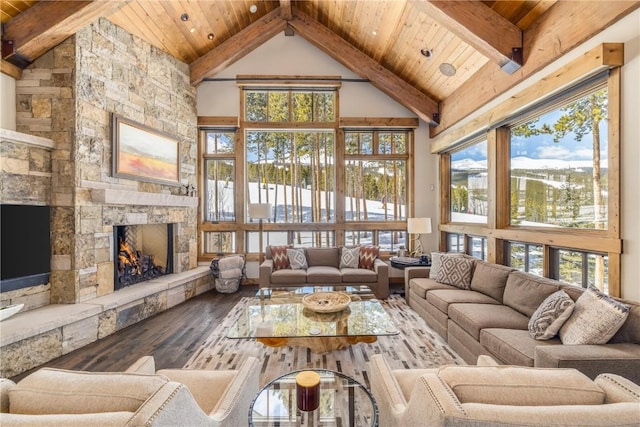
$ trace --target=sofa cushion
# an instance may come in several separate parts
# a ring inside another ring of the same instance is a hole
[[[478,342],[481,329],[490,328],[521,329],[527,331],[528,321],[527,317],[508,307],[503,305],[458,303],[450,305],[448,311],[449,318],[459,326]]]
[[[368,269],[370,270],[374,270],[375,261],[378,256],[379,250],[378,246],[360,246],[358,268]]]
[[[491,304],[500,304],[496,300],[482,293],[468,290],[456,289],[436,289],[428,292],[426,298],[429,303],[437,308],[443,313],[447,313],[450,304],[459,303],[468,303]]]
[[[336,284],[342,283],[342,276],[341,272],[338,268],[329,266],[314,266],[307,269],[307,283],[314,284]]]
[[[545,299],[533,314],[529,321],[528,327],[531,337],[537,340],[544,340],[552,338],[557,334],[561,327],[569,317],[573,311],[574,307],[574,302],[563,290],[559,290]]]
[[[477,260],[475,265],[470,287],[471,289],[485,294],[502,303],[504,291],[509,274],[515,269],[502,265],[489,263],[481,260]]]
[[[451,285],[461,289],[470,289],[471,279],[473,272],[474,261],[471,259],[457,256],[443,255],[441,258],[441,265],[436,278],[437,281],[443,283]]]
[[[4,378],[0,378],[0,413],[5,413],[9,412],[9,394],[10,390],[14,388],[17,385],[9,379]]]
[[[501,405],[524,406],[590,405],[600,405],[604,403],[605,393],[586,376],[575,369],[535,369],[524,367],[502,366],[489,367],[479,366],[448,366],[440,369],[437,374],[452,390],[461,403],[477,403]]]
[[[503,303],[508,306],[529,317],[531,317],[535,311],[546,298],[553,293],[559,290],[559,284],[549,279],[542,278],[531,274],[518,271],[514,271],[509,274],[505,288],[503,299]]]
[[[0,417],[2,421],[2,426],[11,427],[17,426],[34,427],[85,427],[89,426],[110,427],[120,427],[130,425],[135,413],[130,412],[109,412],[107,413],[65,414],[54,414],[38,415],[2,413]]]
[[[425,278],[415,278],[410,280],[409,285],[410,289],[412,290],[423,299],[426,299],[426,295],[428,291],[436,289],[456,289],[455,287],[435,281],[435,279]]]
[[[340,249],[336,247],[332,247],[330,248],[306,248],[307,259],[309,267],[324,266],[334,267],[334,268],[338,269],[340,264]]]
[[[532,338],[527,330],[492,328],[487,328],[480,331],[480,342],[487,350],[504,364],[534,367],[535,363],[535,348],[542,346],[561,345],[560,339],[554,338],[549,340],[539,341]]]
[[[600,292],[594,288],[590,288],[576,301],[573,313],[560,329],[560,337],[563,343],[568,345],[591,344],[605,344],[618,331],[629,315],[630,306],[620,302]]]
[[[300,248],[294,249],[289,247],[286,251],[289,262],[291,269],[296,270],[306,270],[308,267],[304,248]]]
[[[27,414],[76,414],[127,411],[134,412],[146,401],[148,397],[169,381],[165,376],[130,373],[100,373],[72,371],[49,368],[43,368],[21,380],[10,392],[10,409],[12,413]]]
[[[341,268],[342,278],[342,283],[373,283],[377,282],[378,277],[376,272],[371,270],[366,269],[352,268]]]
[[[273,262],[273,267],[274,271],[290,268],[290,264],[287,252],[288,246],[269,246],[270,252]]]
[[[274,285],[282,284],[283,285],[290,285],[303,284],[307,283],[307,270],[301,270],[283,269],[276,271],[272,272],[270,282]]]
[[[358,268],[360,252],[360,248],[356,247],[352,248],[342,247],[341,250],[340,264],[339,266],[341,269],[346,268]]]

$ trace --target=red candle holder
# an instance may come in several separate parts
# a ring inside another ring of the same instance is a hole
[[[296,400],[298,409],[302,411],[314,411],[319,407],[320,399],[320,376],[317,372],[311,371],[302,371],[296,375]]]

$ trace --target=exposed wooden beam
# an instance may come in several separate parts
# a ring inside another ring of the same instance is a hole
[[[31,62],[84,27],[90,24],[101,16],[106,16],[120,7],[128,1],[40,1],[34,6],[7,22],[3,39],[13,40],[16,52],[22,57]]]
[[[22,73],[22,69],[4,60],[3,59],[0,63],[0,72],[7,75],[12,77],[17,80],[21,79]]]
[[[449,128],[470,114],[574,48],[640,7],[640,1],[610,1],[606,3],[589,1],[581,2],[560,1],[550,8],[541,18],[524,32],[524,49],[525,61],[523,67],[512,75],[505,74],[494,63],[489,63],[476,72],[473,77],[459,87],[446,99],[440,103],[441,120],[439,125],[429,130],[432,138]],[[567,26],[567,16],[572,16],[572,26]]]
[[[190,68],[191,84],[196,85],[206,78],[211,77],[237,61],[254,50],[286,28],[286,22],[280,17],[280,8],[276,8],[249,26],[225,41],[220,45],[191,63]]]
[[[279,1],[281,13],[281,18],[286,21],[288,21],[292,19],[292,10],[291,1],[289,0],[281,0]]]
[[[294,7],[292,20],[288,22],[299,35],[314,45],[319,49],[360,76],[370,80],[371,84],[431,125],[437,124],[433,117],[438,114],[437,102],[406,82],[364,53],[343,39],[338,35],[306,14]]]
[[[461,39],[502,68],[511,73],[522,65],[513,61],[512,55],[513,49],[522,47],[522,31],[508,20],[479,1],[450,1],[420,0],[414,4],[419,9],[455,34]]]

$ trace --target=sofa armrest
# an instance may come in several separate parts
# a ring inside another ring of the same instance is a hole
[[[140,406],[126,426],[152,426],[156,427],[165,426],[187,425],[193,427],[208,426],[212,425],[211,421],[207,415],[203,412],[186,386],[177,382],[168,382],[156,392]]]
[[[429,278],[430,271],[430,267],[406,267],[404,270],[404,282],[405,300],[408,306],[409,304],[410,295],[409,288],[410,280],[414,278]]]
[[[374,262],[374,269],[377,275],[377,289],[375,290],[375,294],[378,299],[384,299],[388,298],[389,294],[389,267],[387,263],[378,257]]]
[[[640,345],[631,343],[614,343],[616,344],[593,345],[563,345],[539,346],[535,348],[534,366],[548,368],[575,368],[594,380],[599,373],[610,373],[620,375],[636,383],[640,383]]]
[[[598,375],[595,380],[595,384],[605,391],[605,403],[636,402],[640,402],[640,386],[625,378],[614,374],[605,373]]]
[[[271,284],[271,275],[273,271],[273,259],[265,259],[259,268],[259,288],[269,288]]]
[[[156,371],[155,366],[155,362],[153,356],[144,356],[140,358],[130,366],[123,372],[132,373],[136,373],[155,374]]]

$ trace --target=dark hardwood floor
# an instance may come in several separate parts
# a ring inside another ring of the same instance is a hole
[[[242,297],[255,295],[258,286],[242,286],[238,292],[230,294],[222,294],[212,290],[106,337],[13,378],[14,381],[20,380],[32,372],[44,366],[75,370],[95,371],[123,371],[140,357],[153,354],[157,369],[170,368],[179,368],[183,366],[215,327],[222,322],[232,308],[239,302]]]

